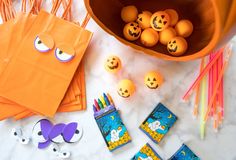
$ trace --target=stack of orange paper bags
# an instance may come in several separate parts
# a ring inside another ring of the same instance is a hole
[[[72,0],[55,0],[50,14],[45,11],[39,10],[42,1],[35,3],[31,2],[32,7],[29,13],[22,12],[16,15],[16,17],[10,0],[1,0],[0,9],[3,22],[0,26],[0,46],[1,50],[0,55],[0,120],[12,117],[17,120],[23,118],[36,114],[52,117],[58,112],[64,112],[77,111],[86,109],[85,94],[85,81],[83,64],[81,60],[90,41],[92,33],[74,23],[64,20],[65,19],[70,20]],[[62,2],[65,10],[61,18],[56,17],[55,15]],[[48,48],[48,52],[40,52],[37,47]],[[60,59],[69,56],[72,60],[64,62]],[[25,1],[23,0],[21,6],[25,8]]]

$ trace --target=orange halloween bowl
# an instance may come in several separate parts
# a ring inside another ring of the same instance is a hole
[[[230,40],[233,36],[236,31],[236,0],[225,1],[221,0],[150,0],[84,0],[87,10],[91,16],[96,22],[102,28],[107,32],[112,35],[124,44],[129,46],[135,49],[140,50],[147,54],[160,58],[168,60],[177,61],[184,61],[193,60],[204,56],[210,53],[211,51],[219,48]],[[187,38],[186,39],[188,43],[188,50],[182,56],[176,57],[169,54],[165,46],[159,43],[155,46],[150,48],[145,48],[139,40],[132,42],[125,39],[123,35],[123,28],[125,24],[121,19],[120,14],[122,7],[126,6],[129,5],[134,5],[138,8],[139,12],[146,10],[151,11],[152,13],[163,10],[171,8],[176,10],[179,15],[179,19],[186,19],[190,20],[193,24],[194,28],[192,35]]]

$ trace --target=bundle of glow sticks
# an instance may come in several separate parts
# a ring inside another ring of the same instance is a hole
[[[219,127],[222,123],[224,118],[224,92],[223,79],[225,71],[228,65],[229,60],[232,52],[232,45],[228,45],[215,52],[213,52],[207,57],[202,58],[200,68],[200,72],[198,77],[187,91],[183,97],[183,101],[188,101],[191,94],[195,91],[195,103],[193,109],[193,116],[196,117],[200,116],[200,135],[202,139],[204,139],[205,133],[205,124],[211,116],[213,120],[213,129],[217,132]],[[208,63],[205,62],[208,60]]]

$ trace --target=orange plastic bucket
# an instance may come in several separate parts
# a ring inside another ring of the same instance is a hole
[[[224,44],[230,39],[231,39],[236,31],[236,0],[166,0],[98,0],[85,0],[85,5],[89,13],[99,26],[103,28],[107,32],[115,37],[120,41],[125,44],[134,48],[142,51],[147,54],[152,55],[156,57],[168,60],[179,61],[184,61],[193,60],[204,56],[208,54],[213,50],[218,48]],[[164,10],[170,8],[175,9],[179,14],[180,19],[188,19],[192,22],[194,26],[194,30],[191,36],[187,38],[188,44],[188,48],[187,52],[183,55],[178,57],[173,56],[168,53],[165,46],[159,44],[151,48],[147,48],[143,47],[139,41],[133,42],[128,41],[124,39],[122,31],[125,24],[120,17],[121,8],[127,5],[134,5],[138,8],[140,12],[144,10],[148,10],[152,12],[160,10]]]

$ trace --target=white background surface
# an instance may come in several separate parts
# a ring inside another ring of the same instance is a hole
[[[63,122],[68,123],[74,121],[78,121],[83,126],[84,134],[80,142],[73,144],[64,144],[59,147],[72,152],[71,160],[128,160],[148,141],[165,160],[172,155],[183,142],[187,144],[202,160],[236,160],[236,154],[235,150],[236,146],[235,140],[236,136],[236,122],[235,118],[236,112],[235,104],[236,92],[236,87],[235,83],[236,79],[236,60],[235,55],[232,56],[229,67],[225,76],[225,104],[226,114],[223,126],[216,135],[212,128],[212,124],[208,123],[206,136],[205,140],[200,140],[199,135],[199,119],[194,120],[191,113],[193,102],[185,103],[181,102],[181,97],[193,81],[198,74],[199,60],[188,62],[170,62],[157,59],[134,50],[120,43],[114,38],[106,33],[92,20],[91,20],[86,28],[95,33],[85,56],[86,66],[87,99],[88,109],[82,112],[67,113],[57,114],[53,121],[56,123]],[[133,142],[112,153],[108,151],[94,119],[92,108],[93,99],[99,96],[102,92],[109,92],[112,96],[116,105],[121,111],[121,116],[129,131]],[[0,122],[0,160],[52,160],[56,159],[54,155],[45,150],[40,150],[31,144],[24,146],[10,136],[10,132],[13,127],[22,127],[24,134],[29,137],[33,126],[41,117],[37,116],[19,121],[7,120]],[[163,140],[158,146],[151,142],[152,141],[137,128],[150,112],[151,112],[158,102],[162,102],[173,112],[179,117],[178,121]],[[157,70],[161,72],[166,80],[164,84],[159,90],[149,90],[143,84],[144,73],[150,70]],[[123,78],[129,78],[133,80],[136,85],[137,90],[134,96],[126,100],[121,98],[117,95],[115,85]],[[122,71],[116,75],[112,75],[106,72],[103,67],[104,58],[111,54],[116,54],[121,58],[123,66]],[[73,7],[74,15],[78,20],[85,16],[85,10],[82,1],[76,1]],[[19,2],[15,2],[15,4],[19,7]]]

